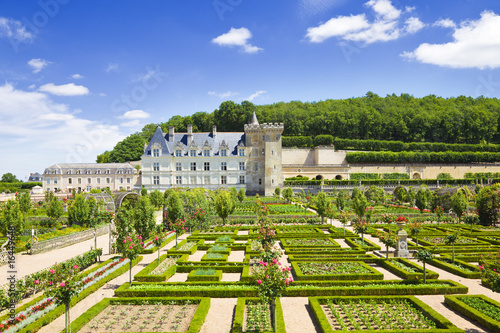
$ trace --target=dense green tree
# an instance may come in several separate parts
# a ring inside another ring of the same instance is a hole
[[[153,206],[157,208],[162,206],[165,202],[165,199],[163,195],[160,191],[156,190],[153,190],[149,195],[150,200]]]
[[[96,163],[109,163],[110,161],[110,157],[111,153],[110,151],[106,151],[103,153],[98,155],[96,159]]]
[[[352,200],[351,205],[353,209],[353,210],[359,218],[360,219],[362,219],[365,214],[368,203],[366,197],[363,193],[359,192],[359,194],[355,195]]]
[[[415,204],[422,214],[424,209],[426,209],[429,203],[432,194],[428,188],[424,186],[422,186],[417,192],[415,196]]]
[[[49,218],[53,221],[53,223],[57,222],[63,214],[64,212],[63,205],[62,201],[61,201],[56,198],[55,198],[51,200],[50,200],[48,204],[46,206],[46,213]]]
[[[16,178],[16,176],[11,173],[6,173],[4,174],[3,174],[1,179],[0,181],[2,182],[11,183],[15,183],[20,181]]]
[[[346,199],[348,196],[348,192],[347,194],[346,190],[340,190],[338,193],[336,200],[337,209],[341,212],[343,212],[346,205]]]
[[[223,221],[222,224],[225,225],[226,219],[229,215],[233,213],[235,208],[235,202],[233,197],[229,191],[223,190],[218,190],[214,196],[214,207],[217,214]]]
[[[171,191],[168,197],[166,202],[167,206],[167,214],[168,220],[173,224],[176,220],[181,219],[184,217],[184,206],[179,194],[177,191]]]
[[[135,217],[133,206],[130,202],[125,201],[120,207],[117,212],[114,220],[115,228],[114,234],[116,237],[116,242],[115,244],[117,252],[124,252],[124,241],[126,237],[135,233],[133,225]]]
[[[316,195],[315,200],[317,210],[317,214],[321,217],[321,222],[323,223],[325,217],[330,206],[330,201],[324,192],[320,192]]]
[[[26,215],[32,207],[33,205],[32,203],[30,194],[27,192],[23,192],[19,194],[18,195],[16,198],[19,203],[19,208],[23,214],[23,216],[25,219]]]
[[[288,202],[290,202],[293,196],[293,192],[292,188],[288,187],[284,189],[283,188],[282,195]]]
[[[489,187],[483,187],[476,196],[476,205],[480,223],[487,226],[498,223],[500,204],[500,195],[499,191],[500,187],[499,185],[494,185]]]
[[[21,210],[20,210],[18,202],[14,200],[8,200],[5,204],[2,211],[1,210],[0,230],[4,236],[7,236],[9,232],[13,232],[15,235],[19,235],[24,229],[24,221]]]
[[[382,204],[385,200],[385,192],[383,188],[375,186],[376,185],[371,185],[365,192],[366,199],[371,201],[375,204],[378,205]]]
[[[118,142],[111,152],[110,152],[108,161],[115,163],[122,163],[130,161],[139,161],[144,152],[144,146],[145,140],[140,134],[136,133],[129,136],[122,141]]]
[[[68,208],[68,219],[70,224],[75,223],[82,225],[86,225],[89,221],[91,212],[83,194],[78,194],[80,195],[76,195],[75,199]]]
[[[240,203],[245,199],[245,190],[242,188],[240,188],[237,195],[237,198]]]
[[[456,214],[458,218],[458,222],[460,222],[462,216],[467,210],[468,203],[467,199],[465,195],[462,191],[458,191],[451,197],[450,201],[452,210]]]
[[[151,203],[149,197],[142,196],[138,202],[133,209],[133,218],[134,216],[133,226],[137,234],[139,234],[145,241],[150,235],[154,229],[156,224],[156,220],[154,212],[154,207]]]

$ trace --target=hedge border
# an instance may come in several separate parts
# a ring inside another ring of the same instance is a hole
[[[29,325],[17,332],[26,333],[33,333],[38,331],[42,327],[49,324],[63,314],[65,310],[65,305],[60,305],[53,310]],[[129,270],[129,265],[124,265],[106,277],[85,290],[76,297],[71,300],[70,307],[75,305],[82,300],[100,288],[105,284],[115,278],[125,273]],[[139,256],[132,261],[132,267],[136,265],[141,261],[143,257]]]
[[[189,329],[185,332],[190,333],[195,333],[200,331],[210,308],[210,297],[184,297],[180,298],[164,297],[149,297],[147,298],[105,298],[90,308],[71,323],[71,331],[76,333],[79,331],[98,314],[111,304],[120,304],[120,302],[125,302],[129,303],[133,301],[141,302],[146,301],[167,302],[189,300],[198,301],[198,307],[190,324]],[[64,329],[61,333],[65,333]]]
[[[162,248],[171,242],[175,239],[175,232],[168,234],[173,236],[169,237],[161,243],[160,248]],[[145,249],[141,251],[141,254],[151,254],[159,250],[157,246],[155,246],[150,249]],[[145,242],[145,243],[149,242],[151,239]]]
[[[365,246],[363,247],[351,240],[351,238],[346,237],[344,240],[347,244],[353,248],[364,249],[362,250],[369,251],[373,251],[377,250],[380,251],[381,249],[381,247],[370,241],[365,238],[363,240],[365,243],[370,244],[372,245],[368,246]],[[354,238],[362,240],[361,239],[360,237],[355,237]]]
[[[373,273],[369,274],[335,274],[313,275],[307,275],[303,274],[298,264],[301,261],[291,262],[292,267],[297,280],[301,281],[312,280],[384,280],[384,275],[375,269],[369,266],[363,261],[355,261],[362,265],[366,269]]]
[[[461,299],[467,297],[471,297],[480,298],[500,308],[500,303],[484,295],[457,295],[451,296],[445,295],[445,304],[454,310],[458,312],[468,318],[478,323],[486,328],[491,332],[500,332],[500,322],[495,320],[481,312],[464,303]]]
[[[334,332],[321,306],[323,304],[328,300],[336,299],[343,300],[348,300],[353,299],[357,300],[364,299],[368,300],[373,299],[377,300],[394,299],[405,299],[435,323],[438,328],[434,329],[424,330],[428,333],[463,333],[463,331],[451,323],[450,321],[414,296],[409,295],[407,296],[386,296],[348,297],[309,297],[309,304],[314,314],[314,316],[324,333],[334,333]],[[421,332],[418,330],[383,330],[383,332]],[[363,330],[363,332],[372,333],[382,332],[380,330]]]
[[[158,261],[159,260],[155,259],[143,269],[138,273],[134,276],[134,280],[142,282],[158,282],[165,281],[176,273],[176,263],[167,269],[164,274],[158,275],[150,275],[149,273],[155,269],[158,265]],[[178,257],[173,255],[168,254],[164,254],[160,256],[160,264],[169,257]]]
[[[190,272],[187,277],[187,281],[193,282],[198,281],[212,281],[217,282],[221,281],[223,273],[222,270],[215,270],[215,274],[213,275],[197,275],[196,273],[196,269]]]
[[[456,267],[443,261],[442,259],[449,259],[447,258],[437,258],[430,260],[428,263],[444,270],[462,277],[472,279],[479,279],[481,278],[481,274],[479,271],[472,273],[459,269]],[[479,269],[478,268],[466,262],[458,260],[454,261],[458,263],[465,266],[473,267],[477,269]]]
[[[237,299],[237,304],[235,310],[233,323],[231,332],[236,333],[241,333],[243,332],[245,313],[245,307],[248,301],[249,302],[259,301],[259,298],[251,297],[241,297]],[[277,326],[274,332],[281,333],[286,333],[285,325],[281,303],[280,298],[276,298],[276,318]]]
[[[420,273],[413,273],[406,271],[391,263],[391,260],[379,260],[380,265],[392,273],[406,280],[423,280],[423,267],[407,259],[403,258],[393,258],[392,260],[396,260],[403,263],[405,265],[417,269]],[[439,279],[439,274],[430,270],[426,268],[426,279]]]

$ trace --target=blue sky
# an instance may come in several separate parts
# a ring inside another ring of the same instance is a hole
[[[249,100],[258,105],[292,100],[313,101],[363,96],[370,90],[380,95],[408,93],[417,97],[433,94],[445,97],[462,95],[500,97],[500,2],[493,0],[423,1],[405,0],[370,0],[358,1],[336,0],[288,0],[266,1],[235,0],[183,1],[146,1],[46,0],[32,1],[0,0],[0,175],[10,171],[24,181],[31,172],[43,172],[44,168],[59,162],[94,162],[97,155],[148,123],[164,122],[174,115],[187,115],[200,111],[211,112],[226,100]]]

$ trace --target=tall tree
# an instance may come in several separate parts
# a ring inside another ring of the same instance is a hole
[[[88,205],[83,194],[78,194],[72,203],[68,208],[68,219],[70,223],[77,223],[82,225],[86,225],[90,218],[90,210]]]
[[[145,140],[141,135],[136,133],[129,136],[123,140],[117,143],[109,155],[109,162],[117,163],[121,163],[131,161],[139,161],[144,152],[144,146]]]
[[[225,225],[226,219],[229,215],[233,213],[235,208],[235,204],[234,199],[230,192],[225,190],[218,190],[215,194],[214,198],[214,202],[215,210],[217,214],[223,221],[223,225]]]
[[[315,199],[317,208],[317,212],[318,214],[321,218],[321,222],[323,223],[327,212],[330,207],[330,201],[324,192],[319,192],[316,197]]]
[[[184,217],[184,208],[183,203],[177,191],[171,191],[167,199],[167,212],[168,220],[173,224],[176,220],[181,219]]]
[[[15,183],[20,181],[16,178],[16,176],[11,173],[6,173],[4,174],[3,174],[1,179],[0,181],[2,182],[11,183]]]
[[[156,221],[154,213],[154,208],[149,198],[143,196],[135,206],[134,208],[134,220],[133,225],[135,230],[144,240],[148,238],[152,231],[153,231],[156,224]]]
[[[468,203],[467,199],[465,195],[462,191],[458,191],[451,197],[450,201],[452,210],[456,214],[458,218],[458,222],[460,222],[462,216],[467,210]]]
[[[19,203],[19,208],[23,214],[23,216],[25,219],[26,215],[32,207],[33,205],[32,203],[30,194],[28,192],[24,192],[19,194],[18,193],[17,200]]]
[[[1,215],[0,226],[0,230],[5,237],[10,233],[12,233],[17,236],[24,230],[24,222],[22,214],[17,201],[13,200],[8,200],[5,204]]]

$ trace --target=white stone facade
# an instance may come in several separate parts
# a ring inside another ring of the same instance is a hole
[[[55,191],[70,192],[74,189],[80,192],[89,192],[93,189],[101,189],[108,188],[112,191],[120,191],[124,190],[129,191],[137,190],[139,183],[139,176],[135,168],[128,163],[62,163],[55,164],[45,169],[43,176],[43,191]]]

